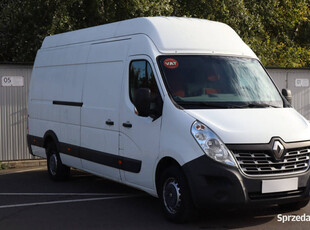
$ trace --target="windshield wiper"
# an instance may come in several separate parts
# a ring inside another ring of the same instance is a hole
[[[234,105],[228,104],[222,104],[206,102],[195,102],[179,101],[175,101],[181,106],[193,106],[193,107],[197,106],[201,107],[216,108],[226,108],[224,109],[231,108],[239,108],[239,107]]]
[[[280,108],[280,107],[273,105],[265,103],[250,103],[242,105],[229,104],[227,103],[221,104],[209,102],[198,102],[180,101],[175,101],[181,106],[198,107],[217,108],[226,108],[224,109],[233,108],[271,108],[269,107],[276,108]]]
[[[242,108],[266,108],[270,107],[275,108],[280,108],[280,107],[273,105],[265,103],[251,103],[247,104],[238,106],[235,107]]]

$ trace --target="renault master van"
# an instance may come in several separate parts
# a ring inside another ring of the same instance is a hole
[[[28,143],[31,154],[47,159],[48,173],[53,180],[66,179],[72,167],[134,187],[159,198],[165,216],[172,221],[181,221],[189,217],[195,208],[252,205],[289,205],[297,209],[306,206],[309,200],[309,181],[310,127],[308,121],[293,108],[279,91],[255,54],[240,38],[233,29],[222,23],[199,19],[168,17],[153,17],[128,20],[46,37],[36,56],[31,79],[29,98],[29,124]]]

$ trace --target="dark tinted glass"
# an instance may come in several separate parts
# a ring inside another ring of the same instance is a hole
[[[231,106],[254,105],[270,105],[273,107],[283,107],[283,101],[277,89],[259,62],[255,59],[232,57],[210,56],[201,55],[191,56],[180,55],[176,56],[160,56],[158,60],[165,83],[168,91],[176,103],[183,105],[188,105],[192,104],[204,106],[208,103],[224,107],[227,105]]]
[[[161,115],[162,104],[162,100],[160,96],[155,78],[153,71],[150,64],[145,60],[138,60],[136,61],[132,61],[130,65],[129,76],[129,86],[130,98],[134,105],[135,103],[135,98],[137,89],[142,88],[146,88],[150,89],[151,93],[151,99],[150,110],[154,112],[151,112],[157,116]]]

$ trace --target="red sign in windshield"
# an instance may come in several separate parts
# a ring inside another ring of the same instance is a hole
[[[178,67],[179,65],[177,60],[170,58],[166,59],[164,61],[164,66],[167,68],[174,69]]]

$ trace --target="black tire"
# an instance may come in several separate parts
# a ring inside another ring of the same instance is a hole
[[[47,162],[48,172],[49,176],[52,180],[57,181],[68,179],[70,175],[70,167],[63,165],[60,158],[59,154],[57,151],[57,149],[54,143],[50,142],[47,147],[46,150],[47,158]]]
[[[305,200],[297,202],[284,204],[280,204],[279,207],[281,209],[289,211],[296,211],[303,208],[307,206],[309,202],[309,199],[308,199],[306,200]]]
[[[173,166],[166,169],[162,174],[160,178],[159,195],[162,210],[165,217],[170,221],[177,223],[182,223],[190,220],[193,215],[195,211],[187,181],[181,169],[175,166]]]

